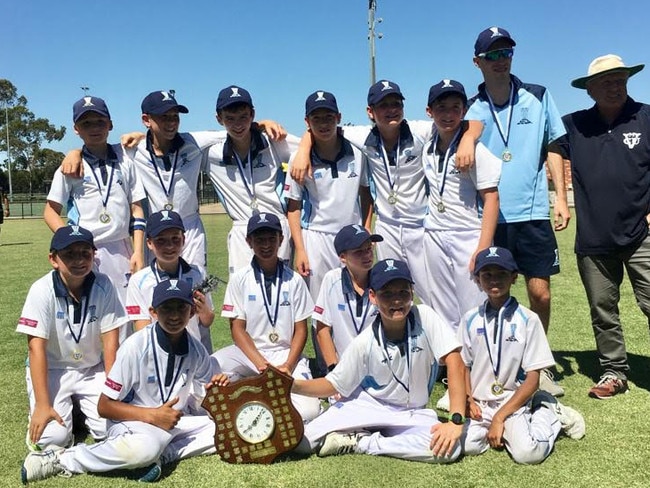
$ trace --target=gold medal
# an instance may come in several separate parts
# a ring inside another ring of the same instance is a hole
[[[279,335],[274,331],[272,331],[269,335],[269,340],[273,343],[277,343],[279,339]]]
[[[83,355],[81,351],[77,349],[76,349],[72,352],[71,356],[74,361],[80,361],[83,359]]]
[[[173,210],[174,206],[171,202],[169,202],[164,205],[164,209],[169,211]]]
[[[496,396],[501,396],[504,392],[504,386],[497,380],[495,380],[492,384],[490,389],[492,393]]]
[[[102,212],[99,216],[99,220],[101,223],[106,224],[110,222],[111,220],[111,218],[109,214],[105,212]]]
[[[510,162],[512,159],[512,154],[507,148],[503,151],[502,156],[502,160],[505,162]]]

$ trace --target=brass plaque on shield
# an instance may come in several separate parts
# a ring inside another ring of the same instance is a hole
[[[216,424],[215,437],[215,449],[223,461],[235,464],[252,463],[269,464],[279,455],[295,448],[301,440],[304,432],[302,418],[291,402],[290,395],[293,378],[270,365],[264,372],[254,377],[247,378],[225,386],[214,386],[208,390],[202,404]]]

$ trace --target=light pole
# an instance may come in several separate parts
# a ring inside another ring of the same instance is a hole
[[[9,129],[8,108],[9,104],[8,100],[5,100],[5,115],[6,137],[6,143],[7,165],[8,172],[9,194],[9,201],[13,202],[12,175],[11,177],[11,157],[10,152]]]
[[[375,20],[375,13],[377,8],[377,4],[376,0],[369,0],[369,5],[368,24],[369,32],[368,37],[369,41],[370,69],[370,84],[372,85],[376,82],[375,63],[375,36],[380,40],[383,36],[382,32],[375,34],[375,25],[384,21],[381,17]]]

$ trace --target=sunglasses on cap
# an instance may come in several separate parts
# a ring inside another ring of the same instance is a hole
[[[505,48],[491,51],[484,53],[478,54],[478,57],[483,58],[489,61],[496,61],[500,59],[511,59],[514,54],[514,48]]]

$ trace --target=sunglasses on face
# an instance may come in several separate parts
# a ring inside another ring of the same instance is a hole
[[[496,61],[502,59],[511,59],[514,54],[514,49],[510,48],[500,49],[491,51],[484,53],[479,54],[478,57],[485,59],[489,61]]]

